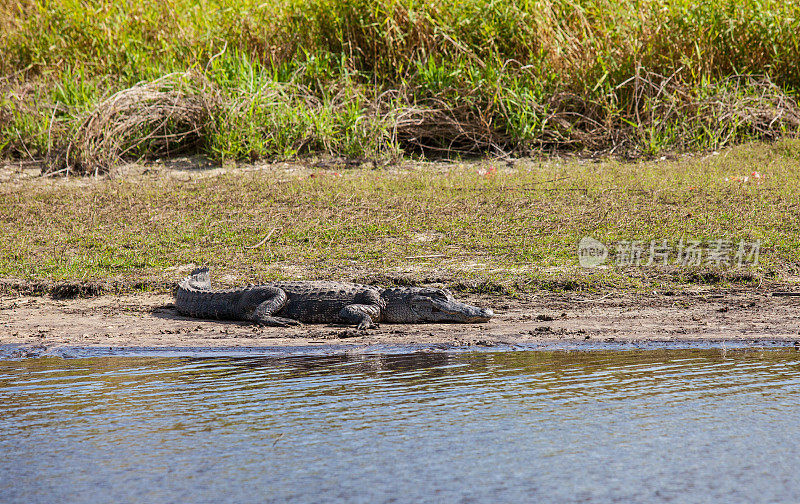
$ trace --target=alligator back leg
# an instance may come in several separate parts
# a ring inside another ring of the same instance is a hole
[[[376,327],[374,320],[380,320],[380,306],[376,304],[350,304],[341,309],[338,315],[345,323],[357,325],[358,330],[363,330]]]
[[[277,287],[269,286],[260,286],[249,289],[242,299],[242,304],[246,307],[247,311],[252,313],[251,317],[251,321],[259,325],[272,326],[279,326],[283,327],[291,325],[300,325],[300,321],[292,319],[273,315],[278,312],[283,308],[287,301],[288,297],[285,291]]]

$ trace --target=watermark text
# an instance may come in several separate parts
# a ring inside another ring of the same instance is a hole
[[[677,243],[662,239],[646,241],[642,240],[622,240],[606,244],[591,237],[583,237],[578,244],[578,257],[580,266],[589,268],[609,264],[613,264],[620,267],[672,265],[689,267],[694,266],[707,266],[725,268],[742,267],[746,265],[758,265],[761,241],[755,241],[718,239],[706,241],[681,239]]]

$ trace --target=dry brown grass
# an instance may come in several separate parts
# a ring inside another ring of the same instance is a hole
[[[99,104],[81,123],[74,138],[67,145],[63,153],[63,171],[98,174],[107,170],[124,158],[168,156],[179,154],[188,150],[199,150],[206,139],[206,131],[214,114],[221,106],[214,87],[202,74],[195,72],[171,74],[150,82],[144,82],[116,93]]]
[[[614,146],[628,146],[635,154],[650,142],[648,136],[682,149],[691,149],[700,146],[711,136],[713,145],[720,146],[729,144],[739,138],[775,139],[784,136],[796,136],[800,131],[800,109],[796,100],[775,84],[766,76],[734,75],[703,88],[689,88],[677,73],[667,76],[642,71],[622,84],[631,95],[630,110],[624,112],[633,118],[635,126],[605,128],[602,142]]]
[[[633,96],[628,110],[616,110],[608,103],[592,102],[573,93],[564,92],[552,96],[546,103],[524,102],[516,105],[530,109],[532,115],[542,118],[541,134],[523,140],[514,137],[493,122],[499,105],[489,102],[455,107],[445,99],[434,98],[415,105],[409,94],[398,91],[393,95],[402,95],[403,106],[397,111],[394,125],[396,138],[404,147],[447,154],[520,151],[527,153],[537,149],[585,149],[595,153],[622,154],[627,157],[636,157],[666,148],[693,149],[708,143],[708,136],[714,136],[710,143],[722,146],[735,142],[737,138],[775,139],[784,136],[796,136],[800,131],[800,109],[797,100],[787,94],[766,76],[735,75],[699,90],[690,88],[678,75],[664,76],[641,70],[637,75],[617,86],[615,93]],[[503,109],[502,116],[512,115]],[[499,107],[509,107],[501,102]]]
[[[465,105],[453,106],[443,100],[433,98],[419,105],[409,104],[396,112],[392,136],[403,146],[425,152],[431,152],[438,155],[446,155],[458,153],[467,153],[472,154],[489,151],[501,152],[508,147],[510,139],[491,125],[490,118],[483,110]]]

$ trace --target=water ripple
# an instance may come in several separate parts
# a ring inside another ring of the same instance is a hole
[[[0,362],[0,487],[5,502],[243,501],[310,502],[345,500],[356,502],[441,501],[664,502],[681,501],[800,502],[800,487],[793,471],[800,463],[797,433],[800,414],[800,357],[792,351],[674,351],[449,353],[268,357],[31,359]]]

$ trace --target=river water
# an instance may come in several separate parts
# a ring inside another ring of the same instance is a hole
[[[0,503],[104,502],[553,502],[566,503],[743,502],[800,502],[800,354],[793,350],[715,350],[597,351],[435,352],[259,357],[151,357],[35,358],[0,361]]]

